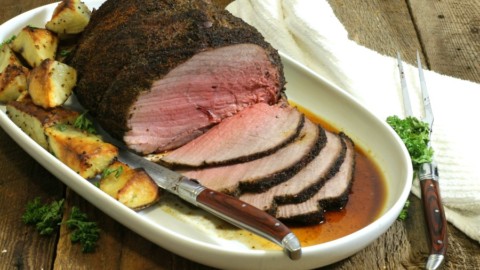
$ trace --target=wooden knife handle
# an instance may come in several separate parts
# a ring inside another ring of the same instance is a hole
[[[206,188],[198,194],[196,198],[199,207],[212,213],[239,227],[250,231],[268,239],[282,246],[292,260],[299,259],[301,255],[301,247],[299,242],[295,235],[290,230],[290,229],[278,220],[261,210],[234,197]]]
[[[447,223],[441,199],[438,178],[438,172],[436,166],[431,164],[425,164],[426,169],[420,170],[419,174],[423,205],[424,207],[424,214],[428,228],[431,244],[430,249],[430,253],[433,254],[445,255],[446,253],[448,241],[447,240]],[[424,173],[426,171],[432,173]],[[426,167],[430,165],[430,168]]]

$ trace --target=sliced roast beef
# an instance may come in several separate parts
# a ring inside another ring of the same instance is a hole
[[[326,143],[326,135],[324,129],[305,118],[305,123],[298,137],[292,142],[286,145],[270,155],[252,161],[217,167],[187,171],[181,172],[186,176],[197,180],[205,186],[216,191],[223,192],[237,196],[245,192],[251,191],[260,192],[287,180],[301,169],[316,156]]]
[[[278,219],[286,222],[307,225],[321,222],[324,218],[324,211],[326,210],[339,209],[345,206],[348,200],[348,197],[352,183],[355,166],[355,151],[353,142],[345,135],[342,136],[346,142],[347,146],[346,156],[339,170],[331,179],[327,180],[322,188],[313,196],[305,202],[294,204],[289,204],[278,206],[275,215]]]
[[[109,0],[93,13],[90,21],[69,61],[78,71],[78,82],[75,91],[80,103],[93,114],[105,130],[116,137],[124,140],[129,147],[141,153],[160,152],[178,147],[193,139],[224,119],[256,103],[276,104],[282,96],[285,83],[281,61],[277,51],[268,44],[257,30],[235,17],[225,10],[221,10],[206,0]]]
[[[346,145],[343,139],[339,136],[333,133],[326,131],[327,140],[326,144],[315,158],[290,179],[273,187],[262,193],[246,193],[240,196],[239,199],[270,213],[274,213],[277,204],[296,203],[302,202],[307,200],[316,193],[323,185],[326,180],[329,179],[338,172],[340,166],[344,161],[346,150]]]
[[[265,156],[274,152],[288,143],[294,140],[298,135],[304,123],[304,115],[294,108],[285,104],[272,106],[264,103],[258,103],[242,111],[231,117],[224,120],[220,123],[201,136],[186,144],[181,147],[170,152],[161,159],[161,162],[165,163],[170,167],[203,167],[211,165],[226,165],[235,163],[248,161]]]

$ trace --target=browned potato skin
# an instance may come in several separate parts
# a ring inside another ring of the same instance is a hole
[[[92,178],[106,169],[115,170],[122,165],[122,170],[117,178],[115,171],[100,180],[99,188],[128,207],[137,210],[150,206],[159,200],[161,191],[147,173],[140,169],[135,169],[115,159],[118,154],[118,149],[113,145],[103,142],[100,137],[76,129],[71,126],[79,116],[78,112],[61,107],[57,107],[50,109],[45,109],[34,104],[28,96],[21,101],[12,101],[7,104],[7,114],[14,123],[43,147],[51,152],[61,161],[85,178]]]
[[[57,125],[46,128],[46,133],[50,151],[61,161],[84,178],[92,178],[101,172],[114,161],[118,154],[118,149],[114,146],[108,143],[102,141],[100,137],[74,128],[72,126],[64,125]]]
[[[22,93],[26,91],[27,87],[27,77],[29,73],[29,70],[21,64],[20,60],[18,59],[13,51],[8,44],[0,45],[0,102],[5,103],[9,101],[16,100]]]
[[[45,128],[58,124],[73,124],[79,115],[78,112],[60,107],[47,110],[41,107],[35,105],[28,96],[21,101],[12,101],[7,104],[6,109],[6,113],[12,121],[24,131],[28,135],[44,148],[48,150],[48,145],[47,138],[45,134]]]
[[[122,171],[118,177],[115,176],[115,171],[100,180],[99,184],[99,188],[128,207],[137,210],[150,206],[159,200],[161,191],[147,173],[141,169],[133,169],[126,164],[118,161],[116,161],[107,169],[115,170],[122,166]]]
[[[50,108],[62,105],[72,93],[73,88],[76,84],[77,76],[76,70],[67,65],[51,59],[45,59],[40,64],[40,65],[31,70],[30,74],[28,77],[28,91],[34,103],[45,108]]]
[[[113,198],[118,199],[118,192],[122,187],[126,185],[130,178],[136,171],[130,167],[126,164],[119,161],[114,161],[106,170],[118,170],[122,166],[122,171],[117,177],[115,171],[101,178],[99,182],[99,188],[108,194]]]
[[[0,102],[6,102],[16,100],[21,94],[27,90],[27,77],[29,72],[28,69],[22,66],[12,65],[8,65],[3,72],[0,73]]]
[[[149,206],[154,203],[158,201],[159,197],[159,188],[147,173],[142,169],[135,169],[135,173],[126,184],[118,193],[118,200],[127,206],[134,209],[141,209]]]
[[[91,12],[87,6],[80,0],[64,0],[59,3],[55,9],[53,14],[50,20],[46,23],[45,27],[49,30],[58,34],[61,39],[69,38],[71,34],[72,35],[81,33],[90,21]]]
[[[46,29],[27,26],[20,31],[17,36],[10,44],[12,50],[22,55],[22,56],[27,62],[31,67],[35,67],[39,65],[44,59],[55,59],[56,51],[58,46],[59,40],[56,34]]]

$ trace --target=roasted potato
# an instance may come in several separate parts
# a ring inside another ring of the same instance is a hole
[[[63,104],[71,94],[77,80],[77,74],[75,69],[63,63],[50,59],[46,59],[41,62],[41,64],[33,69],[28,77],[28,91],[34,103],[45,108],[55,107]]]
[[[56,33],[61,37],[68,37],[69,35],[81,33],[90,21],[91,12],[87,6],[82,2],[78,0],[62,0],[55,9],[53,14],[51,20],[46,23],[45,27],[49,30]]]
[[[113,198],[118,199],[118,194],[119,190],[123,188],[130,178],[135,171],[135,170],[130,167],[126,164],[119,161],[115,161],[103,171],[102,176],[99,182],[99,188],[108,194]]]
[[[22,55],[25,60],[31,67],[35,67],[39,65],[45,59],[54,59],[56,54],[57,49],[59,40],[56,34],[46,29],[27,26],[25,26],[16,37],[10,44],[12,50]]]
[[[45,130],[50,151],[61,161],[84,178],[92,178],[100,173],[112,163],[118,154],[118,150],[115,146],[105,142],[99,136],[77,129],[70,125],[58,124],[47,128]]]
[[[28,69],[21,66],[12,65],[8,65],[0,74],[0,102],[4,102],[13,101],[17,99],[21,94],[27,90],[27,79]]]
[[[116,161],[106,169],[106,174],[104,173],[99,183],[99,188],[111,196],[132,209],[141,209],[149,206],[158,201],[160,195],[159,194],[161,190],[158,187],[146,172],[141,169],[134,169],[123,163],[118,161]]]
[[[22,66],[21,62],[20,62],[13,51],[7,43],[0,45],[0,73],[3,73],[7,66]]]
[[[58,107],[53,109],[47,110],[34,104],[28,97],[21,101],[13,101],[8,103],[6,107],[6,113],[12,121],[24,131],[28,135],[40,145],[47,150],[49,149],[47,139],[45,132],[45,128],[58,124],[73,124],[80,114],[75,111],[66,109],[62,107]]]
[[[119,190],[118,195],[118,200],[125,205],[131,208],[136,209],[140,209],[148,206],[158,201],[159,197],[159,188],[147,173],[142,169],[135,169],[135,172],[130,179],[123,188]]]
[[[27,81],[28,69],[24,67],[11,49],[7,44],[2,44],[0,47],[0,102],[6,102],[16,100],[22,93],[26,91],[27,87]]]

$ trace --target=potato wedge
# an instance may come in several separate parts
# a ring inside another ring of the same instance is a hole
[[[46,23],[45,27],[49,30],[56,33],[61,37],[65,36],[68,37],[68,35],[81,33],[90,21],[91,12],[88,7],[84,3],[79,0],[64,0],[59,3],[55,9],[53,14],[51,20]]]
[[[27,91],[27,80],[28,70],[22,66],[12,65],[8,65],[0,74],[0,101],[5,103],[9,101],[13,101],[17,99],[22,93]]]
[[[148,206],[158,201],[159,197],[159,191],[160,191],[158,187],[147,173],[142,169],[135,169],[135,172],[123,188],[119,190],[118,195],[118,200],[125,205],[131,208],[136,209],[140,209]]]
[[[23,66],[11,48],[6,44],[2,44],[0,47],[0,102],[6,102],[16,100],[22,93],[26,91],[27,87],[27,78],[29,70]]]
[[[50,59],[46,59],[41,62],[41,64],[32,70],[28,78],[28,91],[34,103],[45,108],[50,108],[62,105],[68,98],[71,94],[77,80],[77,73],[75,69],[63,63]]]
[[[31,67],[35,67],[39,65],[45,59],[54,59],[56,54],[57,49],[59,40],[56,34],[46,29],[32,27],[30,26],[25,26],[20,32],[17,36],[10,44],[12,50],[22,55],[25,60]]]
[[[22,101],[13,101],[8,103],[6,107],[6,113],[12,121],[24,131],[28,135],[40,145],[44,148],[48,150],[48,145],[47,138],[45,134],[45,128],[58,124],[73,124],[79,115],[76,111],[65,109],[62,107],[58,107],[53,109],[47,110],[34,104],[30,98],[26,98]]]
[[[118,191],[124,187],[131,177],[136,171],[130,167],[126,164],[119,161],[115,161],[109,166],[108,166],[102,175],[102,177],[99,182],[99,188],[108,194],[113,198],[118,199]],[[110,173],[105,174],[106,171]]]
[[[99,183],[99,188],[103,191],[132,209],[141,209],[149,206],[158,201],[161,191],[149,176],[142,170],[138,169],[134,169],[119,161],[116,161],[107,168],[108,174],[103,176],[102,177]]]
[[[8,44],[4,44],[0,45],[0,73],[3,73],[7,66],[22,66],[21,62],[19,60],[16,56],[12,49],[10,48]]]
[[[118,154],[118,149],[114,146],[103,141],[99,136],[74,128],[73,126],[59,124],[46,128],[45,130],[50,151],[61,161],[84,178],[91,178],[100,173],[112,163]]]

